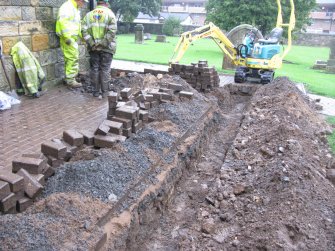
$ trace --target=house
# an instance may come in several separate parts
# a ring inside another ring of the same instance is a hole
[[[312,24],[306,27],[306,31],[309,33],[322,33],[335,34],[335,1],[333,0],[317,0],[318,9],[315,11],[310,12],[310,16]]]
[[[162,0],[162,12],[165,13],[178,13],[180,14],[185,13],[189,14],[190,18],[192,19],[193,25],[197,26],[201,26],[204,25],[206,18],[206,11],[205,6],[207,2],[207,0]]]
[[[140,13],[139,14],[134,20],[133,22],[136,23],[143,23],[141,24],[149,23],[153,24],[164,23],[164,19],[165,20],[170,17],[174,17],[180,20],[181,25],[186,25],[184,26],[193,25],[193,20],[191,16],[187,13],[174,13],[160,12],[158,16],[151,16],[146,14]]]

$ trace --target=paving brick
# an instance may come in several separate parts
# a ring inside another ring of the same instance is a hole
[[[24,190],[20,190],[22,191],[19,191],[15,193],[16,199],[16,201],[25,197],[25,193]]]
[[[52,156],[47,156],[48,162],[48,163],[51,167],[56,168],[64,164],[64,160],[63,159],[59,159],[55,158]],[[43,170],[42,173],[44,174],[46,173],[43,173]]]
[[[96,135],[94,138],[94,146],[102,148],[109,148],[113,146],[114,146],[117,141],[117,139],[115,137],[111,136]]]
[[[62,159],[65,157],[66,153],[66,146],[62,145],[52,142],[44,142],[46,143],[42,143],[41,148],[41,152],[46,155],[49,156],[51,156],[57,159]]]
[[[142,102],[144,103],[140,103],[139,107],[141,108],[139,109],[145,110],[149,110],[151,106],[150,102]]]
[[[125,88],[121,90],[120,94],[123,100],[125,97],[126,99],[129,98],[132,93],[132,89],[130,88]]]
[[[80,146],[84,144],[84,139],[83,135],[76,130],[72,129],[71,130],[67,130],[63,132],[63,138],[65,142],[72,146]]]
[[[123,106],[119,108],[117,108],[115,116],[116,115],[118,117],[132,120],[135,119],[136,119],[137,112],[138,111],[136,110],[140,108],[133,108],[129,106]]]
[[[7,170],[0,170],[0,180],[4,181],[9,183],[10,189],[13,193],[20,191],[24,189],[24,180],[22,177]]]
[[[132,136],[132,127],[128,128],[126,128],[122,129],[122,135],[126,137],[127,137],[127,138]]]
[[[157,107],[159,105],[159,101],[155,100],[151,102],[151,108]]]
[[[14,193],[10,193],[9,195],[0,201],[0,210],[3,212],[7,212],[12,208],[16,206],[16,197]]]
[[[175,91],[182,91],[183,90],[183,86],[179,84],[169,83],[168,86],[169,89],[171,89]]]
[[[45,179],[47,179],[55,174],[55,169],[49,165],[48,165],[43,169],[42,174],[43,174]]]
[[[38,181],[25,170],[24,169],[20,169],[17,174],[23,177],[24,179],[25,186],[24,189],[25,193],[29,198],[33,199],[39,195],[42,191],[43,187]]]
[[[45,184],[45,176],[42,174],[36,174],[38,175],[31,174],[32,178],[33,176],[43,187]]]
[[[143,122],[142,121],[138,121],[137,123],[132,126],[132,131],[133,133],[137,133],[141,128],[142,130],[143,124]]]
[[[121,118],[117,117],[112,117],[110,120],[112,121],[119,122],[123,124],[123,128],[126,129],[131,128],[132,124],[132,120],[128,119]]]
[[[144,122],[148,122],[149,115],[150,114],[146,111],[141,110],[140,113],[139,119],[143,121]]]
[[[103,136],[108,134],[109,130],[110,130],[109,126],[108,126],[103,123],[97,128],[96,132],[95,130],[95,135],[103,135]]]
[[[20,157],[12,161],[12,171],[15,173],[19,171],[22,168],[26,170],[30,173],[33,174],[37,174],[41,173],[44,167],[47,163],[46,159],[42,159],[26,157]]]
[[[116,103],[119,99],[119,94],[116,92],[109,92],[108,96],[108,100],[109,102],[113,102]]]
[[[94,133],[91,131],[86,130],[82,130],[79,132],[83,135],[84,139],[84,144],[88,145],[89,146],[93,145],[94,143]]]
[[[191,92],[190,92],[183,91],[179,92],[179,97],[184,97],[190,99],[192,99],[194,94]]]
[[[109,127],[109,132],[115,134],[120,135],[122,134],[122,130],[123,124],[120,122],[113,121],[107,120],[106,119],[103,123]]]
[[[17,201],[16,206],[16,210],[19,212],[23,212],[29,207],[33,204],[33,201],[30,199],[26,197],[24,198],[23,198]]]
[[[150,102],[154,101],[153,95],[149,94],[145,95],[144,96],[145,101]]]
[[[11,193],[9,183],[4,181],[0,181],[0,200],[4,199],[6,197]]]

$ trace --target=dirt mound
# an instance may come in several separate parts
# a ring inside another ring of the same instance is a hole
[[[33,207],[29,208],[25,214],[11,215],[5,215],[1,217],[0,232],[0,241],[1,245],[0,250],[76,250],[79,246],[82,250],[86,250],[97,242],[104,231],[94,228],[99,218],[107,212],[109,206],[98,200],[74,194],[66,194],[54,194],[36,203]]]
[[[335,250],[335,239],[334,228],[335,210],[334,187],[325,177],[325,172],[333,160],[326,139],[326,134],[330,132],[328,125],[313,111],[313,104],[308,101],[288,78],[278,78],[271,84],[258,87],[251,99],[247,100],[242,92],[235,97],[235,86],[227,86],[215,93],[226,121],[224,126],[213,136],[211,142],[192,172],[187,174],[176,188],[176,197],[169,209],[169,213],[162,217],[160,224],[148,240],[140,245],[139,250],[159,249],[164,250],[325,250]],[[224,150],[230,144],[228,152]]]

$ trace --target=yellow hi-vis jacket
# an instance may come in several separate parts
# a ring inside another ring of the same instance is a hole
[[[101,5],[96,7],[93,11],[87,13],[82,22],[82,34],[85,41],[86,41],[90,48],[101,50],[113,54],[115,54],[116,49],[116,45],[115,38],[117,28],[116,19],[114,14],[110,8],[106,7]]]
[[[77,3],[73,0],[69,0],[63,4],[60,8],[58,13],[56,25],[56,33],[59,37],[63,37],[65,42],[66,39],[74,38],[75,39],[79,37],[77,36],[81,36],[81,27],[80,12],[78,9]]]
[[[13,59],[14,64],[20,80],[23,86],[26,95],[37,93],[41,83],[45,80],[45,74],[42,69],[37,59],[33,55],[30,51],[22,42],[18,42],[12,47],[11,51],[11,55]]]

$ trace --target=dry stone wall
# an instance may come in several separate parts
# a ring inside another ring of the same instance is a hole
[[[40,63],[46,75],[46,85],[51,86],[61,83],[64,76],[64,60],[63,55],[60,49],[59,40],[55,33],[55,27],[56,19],[59,8],[66,0],[0,0],[0,38],[3,44],[4,61],[10,78],[10,82],[13,87],[15,86],[15,71],[10,53],[12,46],[21,41],[31,50]],[[88,55],[85,44],[81,42],[79,47],[80,53],[80,70],[87,70],[89,66]],[[9,89],[8,84],[3,73],[2,67],[0,67],[0,90],[5,91]],[[81,9],[82,17],[89,9]]]

